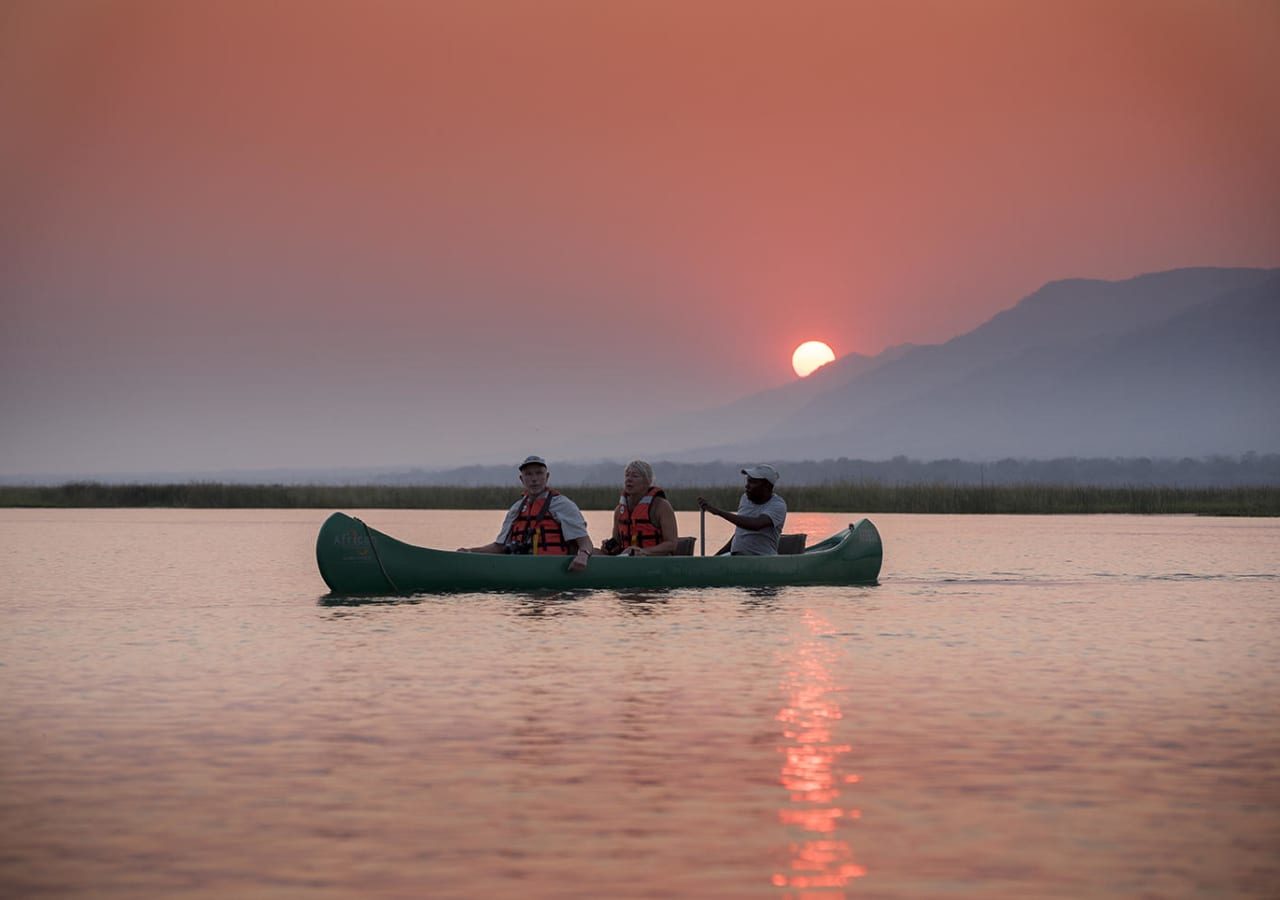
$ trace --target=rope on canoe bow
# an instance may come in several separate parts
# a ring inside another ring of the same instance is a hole
[[[359,519],[355,519],[364,527],[369,544],[381,572],[384,577],[395,593],[399,594],[403,594],[394,581],[387,572],[382,562],[374,541],[372,533],[368,525]]]

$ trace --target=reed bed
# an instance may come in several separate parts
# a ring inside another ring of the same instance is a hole
[[[1038,484],[988,485],[837,483],[813,486],[792,486],[779,490],[793,512],[827,512],[958,514],[1189,514],[1223,516],[1280,516],[1280,487],[1174,487],[1152,486],[1107,487]],[[201,482],[178,484],[111,484],[75,482],[54,486],[0,486],[0,506],[58,508],[130,507],[219,508],[397,509],[506,509],[519,494],[508,486],[473,487],[348,485],[260,485]],[[718,506],[735,509],[741,488],[722,486],[669,489],[668,495],[678,510],[695,510],[699,494]],[[564,489],[583,509],[610,509],[617,503],[618,486],[575,486]]]

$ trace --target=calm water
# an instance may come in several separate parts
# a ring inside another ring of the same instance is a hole
[[[1280,878],[1280,522],[1260,520],[1114,517],[1046,518],[876,516],[887,550],[880,587],[427,597],[340,606],[326,600],[312,552],[324,511],[0,510],[0,608],[0,895],[126,897],[1081,897],[1278,896]],[[491,540],[500,512],[356,511],[378,528],[414,543],[451,547]],[[850,517],[793,514],[788,529],[824,538]],[[593,534],[603,534],[609,513],[590,513]],[[716,547],[728,534],[714,519],[707,538]]]

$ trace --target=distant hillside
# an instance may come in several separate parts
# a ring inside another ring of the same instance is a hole
[[[780,463],[782,478],[778,487],[817,486],[841,483],[896,485],[921,484],[991,485],[1046,484],[1062,485],[1220,487],[1280,485],[1280,454],[1264,455],[1251,454],[1240,457],[1174,458],[1062,458],[1046,460],[1003,459],[980,463],[954,459],[923,461],[900,457],[882,460],[842,459],[809,460]],[[462,486],[516,485],[513,466],[473,466],[440,471],[411,470],[393,474],[387,473],[367,483],[398,485]],[[742,484],[741,464],[722,461],[692,463],[655,459],[653,463],[658,482],[667,488]],[[623,461],[582,464],[552,461],[552,482],[559,487],[620,484]]]
[[[770,427],[827,392],[840,389],[867,373],[912,351],[915,345],[903,344],[885,350],[873,357],[854,353],[842,357],[822,367],[809,376],[719,407],[682,415],[667,416],[638,428],[633,426],[611,433],[579,436],[563,446],[545,448],[551,456],[581,460],[597,457],[656,457],[678,449],[751,440],[761,433],[762,427]]]
[[[1280,454],[1246,454],[1240,457],[1214,456],[1202,458],[1109,458],[1003,459],[980,462],[952,459],[925,461],[899,457],[877,460],[842,458],[781,462],[781,488],[838,484],[918,485],[924,484],[985,485],[1051,484],[1101,486],[1242,487],[1280,486]],[[0,486],[64,485],[73,483],[111,485],[185,485],[189,486],[248,485],[503,487],[517,492],[516,473],[513,465],[472,466],[440,470],[406,468],[284,469],[118,475],[105,474],[77,477],[48,477],[0,478]],[[718,461],[694,463],[652,459],[659,484],[671,488],[741,485],[741,462]],[[586,464],[552,460],[552,481],[559,487],[619,485],[624,462],[620,459]]]
[[[873,357],[851,354],[804,379],[696,414],[645,421],[642,430],[585,436],[533,448],[553,460],[553,484],[613,484],[623,461],[638,457],[663,462],[659,477],[672,486],[735,483],[743,461],[811,461],[781,468],[792,484],[840,480],[977,481],[995,479],[1125,485],[1131,477],[1150,477],[1137,483],[1189,485],[1275,484],[1273,467],[1280,441],[1280,269],[1194,268],[1150,274],[1122,281],[1066,280],[1048,284],[977,328],[941,345],[895,347]],[[389,467],[245,472],[152,473],[126,476],[86,473],[80,478],[119,482],[196,480],[259,483],[515,485],[515,472],[505,465],[431,471]],[[8,482],[45,484],[71,480],[34,475]],[[1233,470],[1223,459],[1241,460]]]
[[[1274,411],[1280,390],[1280,269],[1184,269],[1115,282],[1077,280],[1051,283],[973,331],[940,345],[913,348],[818,394],[794,412],[760,428],[758,439],[712,442],[669,455],[678,459],[783,459],[837,457],[891,457],[991,459],[1007,457],[1050,458],[1065,456],[1196,456],[1280,451],[1280,416]],[[737,405],[750,409],[750,397]]]

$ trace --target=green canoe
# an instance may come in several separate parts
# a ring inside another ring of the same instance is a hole
[[[865,519],[798,554],[771,556],[687,556],[620,558],[595,554],[584,572],[568,573],[569,558],[561,556],[491,555],[436,550],[409,545],[384,534],[343,513],[333,513],[322,526],[315,546],[320,573],[335,595],[376,595],[451,592],[599,589],[647,589],[689,587],[875,584],[882,564],[882,544],[875,526]]]

